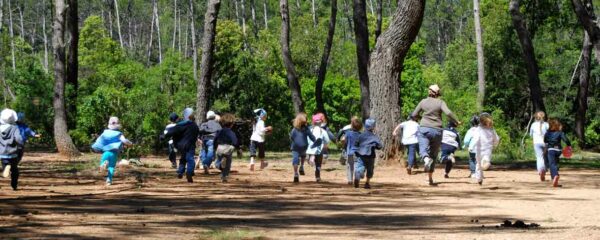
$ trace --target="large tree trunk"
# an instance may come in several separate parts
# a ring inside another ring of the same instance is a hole
[[[512,21],[519,38],[522,49],[522,55],[527,67],[527,71],[529,83],[530,95],[532,103],[533,111],[545,111],[545,105],[544,105],[539,75],[539,70],[535,55],[534,48],[529,31],[528,31],[524,17],[520,11],[520,0],[511,0],[509,10],[512,17]]]
[[[281,43],[283,61],[286,69],[287,75],[288,85],[290,89],[295,113],[304,112],[304,103],[301,94],[301,88],[292,58],[289,43],[290,45],[290,21],[288,4],[288,0],[280,0],[280,11],[282,19],[280,43]]]
[[[327,117],[327,113],[325,109],[323,98],[323,92],[322,92],[327,70],[327,66],[335,32],[336,21],[337,13],[337,0],[331,0],[331,13],[329,22],[328,33],[322,56],[321,62],[320,66],[318,70],[317,79],[315,87],[315,94],[316,106],[318,111],[324,113]]]
[[[54,76],[55,80],[54,87],[53,103],[54,111],[54,137],[57,148],[60,154],[70,157],[78,156],[79,152],[73,143],[67,128],[67,118],[65,106],[65,62],[65,44],[64,42],[65,30],[66,8],[64,0],[55,0],[54,4],[55,10],[53,33],[54,63]]]
[[[399,104],[400,79],[404,60],[409,50],[417,35],[422,23],[425,5],[425,0],[406,0],[399,2],[389,26],[379,39],[371,56],[370,61],[369,75],[371,91],[371,118],[375,118],[377,122],[376,133],[381,139],[384,145],[383,154],[378,157],[385,159],[394,159],[397,147],[394,143],[392,133],[396,125],[400,122],[401,108]]]
[[[71,103],[68,107],[70,115],[73,119],[77,116],[78,78],[78,53],[79,31],[78,4],[77,0],[68,0],[67,17],[67,29],[70,41],[69,42],[69,46],[67,60],[67,64],[66,83],[73,85],[73,90],[70,96],[72,99]],[[74,121],[69,121],[69,126],[73,128],[76,123],[75,119]]]
[[[369,42],[366,11],[366,4],[365,0],[353,0],[353,13],[354,27],[356,46],[357,60],[358,74],[360,82],[361,98],[361,113],[364,120],[370,116],[370,102],[369,98],[370,94],[368,69],[369,65]]]
[[[474,18],[475,29],[477,54],[478,72],[478,85],[477,106],[478,112],[482,112],[483,110],[485,95],[485,76],[484,53],[482,36],[482,32],[480,20],[479,9],[479,0],[473,0]]]
[[[197,104],[196,119],[197,123],[201,123],[205,121],[205,116],[208,109],[208,97],[210,94],[212,74],[213,72],[213,58],[214,42],[216,35],[216,27],[221,0],[209,0],[207,3],[207,8],[204,23],[204,30],[202,46],[202,56],[200,70],[200,78],[197,84]]]
[[[583,4],[580,0],[571,0],[573,8],[580,22],[587,33],[594,47],[596,61],[600,64],[600,27],[598,26],[596,17],[593,9],[593,5],[591,0],[583,0]]]
[[[585,141],[585,137],[586,115],[588,107],[588,93],[589,83],[591,68],[591,61],[592,49],[593,45],[587,32],[585,33],[582,50],[582,59],[580,67],[579,86],[577,96],[577,109],[575,119],[575,133],[579,140],[579,144],[582,148],[586,147]]]
[[[383,0],[377,0],[376,17],[376,21],[375,38],[375,42],[377,42],[382,30],[382,26],[383,4]]]

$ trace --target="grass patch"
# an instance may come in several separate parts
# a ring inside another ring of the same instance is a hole
[[[269,239],[261,235],[263,234],[258,232],[245,229],[240,229],[234,228],[229,230],[219,229],[211,230],[207,232],[205,236],[202,236],[198,239],[217,240],[264,240]]]

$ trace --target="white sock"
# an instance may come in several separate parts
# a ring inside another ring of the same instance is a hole
[[[250,164],[254,164],[255,162],[255,161],[254,157],[251,157],[250,160]]]

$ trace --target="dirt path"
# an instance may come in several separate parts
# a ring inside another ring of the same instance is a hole
[[[197,175],[193,184],[175,178],[166,160],[145,157],[142,161],[152,167],[120,169],[114,185],[108,188],[104,187],[102,176],[90,171],[79,171],[70,163],[54,155],[34,153],[26,157],[22,163],[21,191],[12,192],[7,179],[0,179],[0,238],[14,238],[159,239],[175,235],[178,239],[247,238],[260,237],[272,239],[543,239],[600,239],[600,171],[561,169],[562,188],[552,189],[549,182],[538,182],[534,170],[496,170],[488,172],[483,186],[469,183],[468,171],[462,166],[452,172],[450,179],[444,179],[441,168],[434,174],[439,183],[437,187],[426,186],[424,173],[409,176],[397,167],[376,167],[372,190],[356,189],[346,185],[345,172],[336,161],[330,161],[324,166],[323,183],[315,184],[310,167],[298,186],[291,183],[292,177],[289,160],[272,161],[269,170],[250,173],[240,161],[234,163],[234,172],[229,183],[221,183],[218,175]],[[542,227],[534,229],[495,228],[505,219],[539,223]]]

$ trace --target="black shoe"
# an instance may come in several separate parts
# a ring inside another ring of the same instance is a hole
[[[12,186],[13,191],[17,191],[18,190],[17,186]]]
[[[172,164],[171,167],[172,169],[176,169],[177,167],[177,165],[176,164]]]
[[[320,178],[316,178],[316,182],[319,183],[321,182],[321,179]]]
[[[299,170],[299,174],[301,175],[305,175],[305,172],[303,166],[301,166]]]
[[[371,187],[369,183],[365,183],[367,184],[364,184],[364,188],[367,189],[371,189]]]
[[[407,170],[407,174],[410,175],[412,174],[412,169],[410,168],[405,169]]]
[[[356,179],[354,181],[354,188],[359,188],[359,181],[360,180]]]
[[[450,175],[446,174],[445,173],[444,178],[449,178],[449,176]]]
[[[183,174],[178,174],[177,177],[178,179],[182,179],[183,178]]]
[[[294,178],[293,182],[295,183],[299,183],[299,176],[294,176]]]
[[[189,183],[193,183],[193,180],[192,175],[186,175],[187,181]]]

